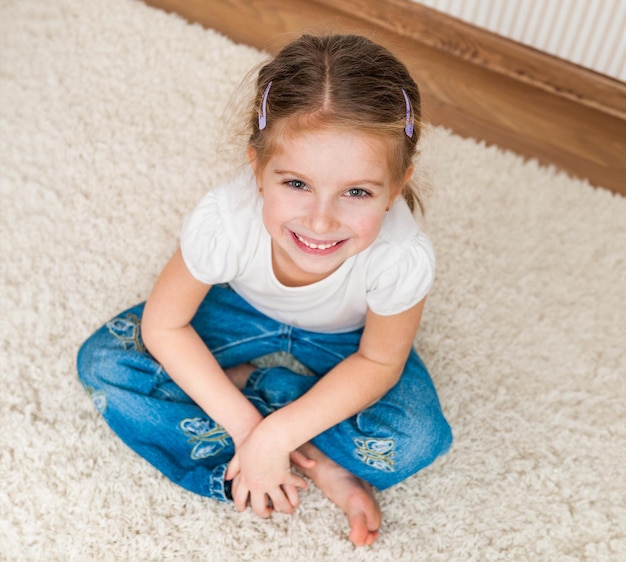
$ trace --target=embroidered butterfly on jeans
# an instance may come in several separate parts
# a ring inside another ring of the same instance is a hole
[[[118,339],[123,349],[138,350],[136,351],[145,352],[145,347],[141,338],[141,320],[134,314],[130,313],[123,317],[119,317],[112,320],[106,324],[108,330],[112,335]]]
[[[361,439],[356,438],[354,441],[357,448],[355,452],[357,458],[369,466],[376,469],[386,472],[394,472],[395,441],[392,439],[375,439],[377,438]]]
[[[188,442],[194,444],[193,448],[190,455],[193,460],[199,460],[216,455],[231,444],[230,437],[224,428],[209,419],[197,418],[183,419],[179,427],[188,438]]]

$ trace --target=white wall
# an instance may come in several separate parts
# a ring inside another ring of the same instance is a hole
[[[506,37],[620,80],[626,83],[626,0],[414,0],[419,3]]]

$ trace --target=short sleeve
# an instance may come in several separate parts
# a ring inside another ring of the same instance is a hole
[[[377,256],[372,256],[375,269],[369,272],[367,295],[368,306],[374,313],[385,316],[397,314],[409,309],[419,302],[427,295],[434,281],[435,269],[435,257],[431,242],[425,234],[418,232],[399,246],[383,245],[377,249]]]
[[[186,218],[182,227],[180,245],[184,261],[191,274],[199,281],[210,285],[229,282],[237,275],[238,267],[237,253],[233,247],[234,242],[225,223],[224,207],[220,200],[220,190],[209,192]]]

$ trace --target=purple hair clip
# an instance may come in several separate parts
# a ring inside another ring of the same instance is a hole
[[[402,92],[404,96],[406,105],[406,112],[405,133],[410,139],[413,135],[414,127],[414,116],[412,111],[412,107],[408,96],[403,87]]]
[[[270,81],[267,86],[264,93],[262,103],[261,112],[259,115],[259,129],[260,131],[266,128],[267,122],[267,117],[266,108],[268,95],[273,81]]]

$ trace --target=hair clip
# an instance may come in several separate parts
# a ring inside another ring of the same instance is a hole
[[[410,102],[409,97],[403,87],[402,92],[404,96],[406,105],[406,112],[405,133],[410,139],[413,135],[414,127],[414,116],[412,110],[412,106]]]
[[[261,112],[259,115],[259,129],[260,131],[266,128],[267,122],[266,106],[267,102],[268,95],[273,81],[270,81],[267,86],[264,93],[262,103]]]

